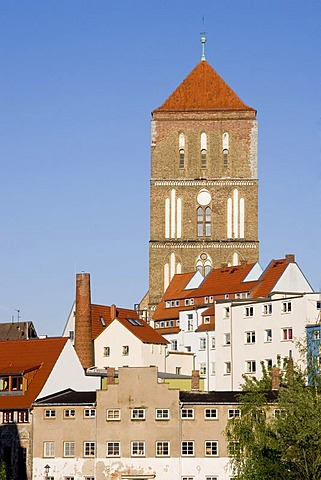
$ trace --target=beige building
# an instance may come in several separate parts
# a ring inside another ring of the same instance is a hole
[[[237,416],[239,411],[234,392],[215,392],[205,393],[195,389],[190,392],[181,392],[176,389],[170,389],[166,384],[157,382],[157,367],[146,367],[138,368],[124,367],[119,369],[119,384],[108,384],[108,389],[90,393],[76,392],[69,390],[41,399],[34,404],[33,480],[43,479],[45,465],[50,467],[49,477],[53,480],[144,480],[151,479],[166,480],[170,479],[189,480],[226,480],[230,478],[226,443],[223,433],[228,417]]]
[[[175,273],[183,273],[198,270],[205,274],[213,267],[217,267],[224,263],[237,266],[242,261],[255,262],[259,255],[258,230],[257,128],[256,110],[247,106],[204,59],[200,62],[163,104],[152,112],[151,145],[150,220],[149,283],[149,293],[140,306],[149,305],[149,310],[154,310]]]

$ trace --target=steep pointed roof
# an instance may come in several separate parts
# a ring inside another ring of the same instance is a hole
[[[214,110],[239,110],[256,111],[245,104],[211,66],[206,60],[201,60],[198,64],[161,106],[152,112],[179,111],[196,111],[205,110],[209,111]]]

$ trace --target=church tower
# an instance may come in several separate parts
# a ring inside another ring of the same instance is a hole
[[[224,264],[237,265],[243,261],[252,262],[258,260],[259,253],[258,230],[257,130],[256,110],[246,105],[207,62],[204,53],[205,38],[201,37],[203,54],[200,62],[161,106],[152,112],[151,133],[150,228],[149,261],[149,311],[157,305],[174,274],[200,270],[205,276],[211,268]]]

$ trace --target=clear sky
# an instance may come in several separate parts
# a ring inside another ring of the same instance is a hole
[[[39,334],[60,335],[75,296],[75,272],[91,272],[92,303],[114,304],[130,308],[142,298],[148,287],[150,132],[150,112],[164,101],[201,59],[201,45],[199,39],[204,15],[207,34],[206,55],[208,61],[246,103],[258,110],[259,130],[259,220],[260,262],[264,268],[272,258],[282,258],[287,253],[294,253],[298,263],[313,287],[319,291],[321,284],[321,26],[321,4],[320,0],[54,0],[0,0],[0,259],[0,321],[9,321],[19,308],[22,320],[33,320]]]

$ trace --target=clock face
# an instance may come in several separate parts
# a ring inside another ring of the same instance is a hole
[[[211,194],[206,190],[204,189],[199,192],[197,197],[197,201],[199,205],[204,206],[209,205],[212,199],[211,198]]]

